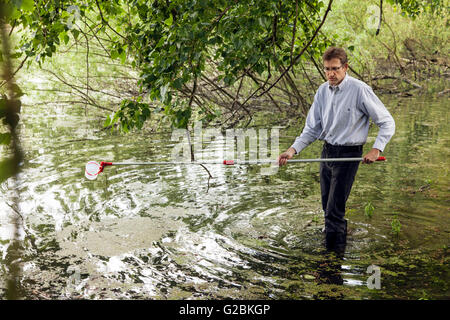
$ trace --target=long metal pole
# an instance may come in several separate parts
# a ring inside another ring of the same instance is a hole
[[[178,165],[207,164],[211,164],[240,165],[260,164],[267,163],[275,163],[278,161],[269,159],[263,160],[226,160],[220,161],[214,160],[210,161],[178,162],[169,162],[171,161],[163,162],[117,162],[105,163],[105,165]],[[350,162],[363,161],[363,158],[318,158],[314,159],[295,159],[287,160],[288,163],[315,162]],[[385,157],[379,157],[376,161],[385,161]]]

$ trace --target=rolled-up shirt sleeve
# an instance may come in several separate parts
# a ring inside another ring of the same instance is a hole
[[[389,112],[381,101],[375,94],[371,88],[368,86],[361,89],[361,104],[365,112],[373,121],[379,128],[379,132],[374,144],[373,148],[379,149],[380,151],[384,151],[386,145],[394,134],[395,132],[395,122],[393,118]]]
[[[314,98],[313,103],[309,111],[305,122],[305,126],[300,136],[298,136],[291,147],[296,150],[296,153],[299,153],[301,151],[314,141],[320,136],[322,129],[319,104],[320,104],[319,93],[317,92]]]

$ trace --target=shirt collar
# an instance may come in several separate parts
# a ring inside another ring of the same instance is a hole
[[[329,85],[328,86],[330,90],[335,90],[342,91],[345,87],[348,80],[348,77],[347,72],[344,78],[339,85],[335,86]]]

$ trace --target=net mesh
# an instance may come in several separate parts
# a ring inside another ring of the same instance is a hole
[[[85,173],[85,177],[90,180],[95,180],[97,177],[99,173],[100,169],[100,165],[98,162],[94,161],[90,161],[86,164]]]

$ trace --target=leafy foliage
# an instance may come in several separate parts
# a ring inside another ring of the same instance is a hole
[[[142,121],[150,112],[150,104],[160,103],[165,106],[164,113],[172,119],[175,126],[185,125],[192,113],[194,90],[193,83],[207,72],[208,66],[214,63],[218,72],[217,79],[229,87],[250,72],[260,75],[278,71],[292,64],[292,57],[299,53],[314,32],[321,18],[320,11],[324,6],[323,1],[311,0],[306,2],[300,1],[251,0],[233,1],[182,0],[168,1],[121,0],[109,1],[34,1],[24,1],[22,7],[17,7],[17,1],[9,0],[10,24],[16,27],[20,26],[27,32],[22,32],[18,54],[33,58],[39,63],[52,56],[60,44],[78,40],[82,31],[77,25],[75,17],[86,20],[90,30],[103,33],[112,39],[112,45],[108,48],[111,59],[119,59],[123,64],[128,58],[141,73],[140,87],[148,93],[149,102],[132,103],[124,101],[117,112],[107,123],[122,121],[121,129],[142,127]],[[310,50],[318,54],[329,44],[322,40],[314,42]],[[180,94],[191,90],[191,95]],[[300,16],[300,9],[305,15]]]
[[[145,121],[149,118],[151,114],[147,104],[126,99],[122,101],[118,111],[115,114],[108,116],[104,124],[106,126],[111,126],[121,119],[120,125],[123,132],[127,132],[133,128],[141,129]]]
[[[172,120],[174,126],[185,125],[202,104],[195,99],[198,89],[197,82],[207,75],[212,75],[219,90],[237,84],[241,87],[243,79],[250,79],[253,84],[257,83],[256,89],[245,94],[249,97],[237,105],[248,113],[244,106],[251,98],[266,92],[266,84],[280,74],[289,81],[289,75],[284,71],[309,59],[319,60],[323,52],[340,34],[335,34],[328,38],[320,36],[317,32],[328,11],[326,3],[332,4],[332,0],[327,2],[319,0],[300,1],[258,0],[116,0],[112,1],[96,0],[61,0],[55,1],[33,0],[6,0],[9,16],[7,23],[20,32],[21,38],[15,58],[25,56],[40,63],[54,54],[60,45],[79,41],[82,36],[94,38],[104,37],[111,41],[106,49],[111,59],[130,64],[141,72],[139,86],[148,99],[137,102],[123,101],[116,114],[108,119],[107,125],[123,121],[120,127],[126,131],[132,128],[140,128],[153,111],[161,111]],[[408,16],[414,17],[423,11],[438,11],[445,7],[442,0],[387,0],[400,7]],[[215,111],[207,112],[208,119],[214,118]],[[295,87],[295,83],[290,80],[290,86]],[[351,52],[355,47],[349,46]]]
[[[445,12],[446,6],[443,0],[387,0],[388,3],[399,6],[402,10],[402,14],[414,18],[423,12],[430,12],[434,13],[441,14]]]
[[[150,100],[164,103],[166,114],[173,120],[172,124],[177,127],[186,124],[191,114],[191,102],[187,107],[183,102],[186,98],[177,96],[180,91],[205,73],[209,60],[217,64],[218,80],[229,86],[234,84],[240,77],[251,71],[261,76],[264,72],[270,72],[270,68],[277,70],[281,67],[287,67],[291,62],[291,57],[298,53],[302,44],[312,34],[314,26],[303,20],[302,31],[292,47],[288,36],[292,30],[296,2],[262,1],[191,1],[181,0],[168,2],[155,1],[148,5],[143,2],[137,4],[137,12],[141,21],[132,27],[133,39],[138,39],[132,47],[139,53],[136,62],[142,72],[140,85],[149,89]],[[318,1],[310,1],[309,5],[301,3],[307,11],[318,10],[324,5]],[[174,110],[174,106],[185,106],[179,110]],[[191,90],[195,95],[195,84]],[[313,18],[319,16],[312,14]],[[318,51],[326,45],[322,45]]]

